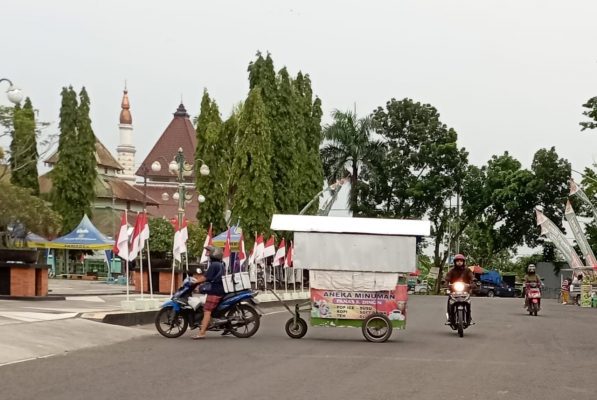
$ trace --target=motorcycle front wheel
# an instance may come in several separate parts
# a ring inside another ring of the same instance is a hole
[[[463,337],[464,325],[464,311],[463,309],[459,309],[457,312],[457,328],[459,337]]]
[[[260,316],[256,309],[249,305],[245,304],[239,304],[229,310],[226,316],[231,326],[230,331],[235,337],[242,338],[248,338],[254,335],[258,330],[260,326]]]
[[[188,321],[183,315],[177,314],[173,307],[163,307],[157,314],[155,320],[155,325],[158,332],[163,336],[169,338],[175,338],[179,337],[185,333],[188,327]]]

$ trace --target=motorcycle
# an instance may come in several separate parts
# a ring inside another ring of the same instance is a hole
[[[447,292],[449,296],[448,302],[451,315],[447,313],[448,322],[446,324],[450,326],[453,330],[457,330],[459,337],[463,337],[464,329],[468,328],[471,324],[470,315],[470,309],[471,305],[470,300],[470,285],[464,283],[459,281],[449,285]]]
[[[528,282],[525,292],[526,294],[526,300],[527,310],[531,316],[537,316],[538,312],[541,308],[540,306],[541,302],[541,291],[538,284],[534,282]]]
[[[188,328],[192,330],[200,327],[204,315],[203,307],[207,294],[200,297],[192,297],[193,291],[199,284],[195,278],[190,276],[184,279],[182,286],[173,294],[171,299],[163,304],[155,319],[155,325],[158,332],[163,336],[169,338],[177,338],[184,334]],[[257,293],[250,290],[245,290],[226,294],[212,313],[212,317],[208,327],[208,331],[226,331],[239,338],[248,338],[254,335],[259,329],[261,315],[255,297]]]

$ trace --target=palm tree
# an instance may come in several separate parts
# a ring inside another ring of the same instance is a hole
[[[323,164],[324,172],[330,183],[342,178],[350,177],[350,208],[353,212],[357,207],[357,186],[359,182],[359,176],[363,168],[370,168],[383,151],[385,144],[381,141],[371,139],[371,133],[373,129],[371,117],[357,119],[356,113],[333,110],[332,115],[334,122],[324,128],[324,145],[320,152]]]

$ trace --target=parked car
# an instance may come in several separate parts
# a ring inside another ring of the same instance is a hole
[[[425,279],[421,282],[409,281],[408,284],[408,292],[411,294],[428,294],[430,290],[428,282]]]
[[[515,297],[516,293],[514,288],[504,283],[497,285],[492,283],[484,282],[478,282],[473,289],[473,294],[479,296],[496,297]]]

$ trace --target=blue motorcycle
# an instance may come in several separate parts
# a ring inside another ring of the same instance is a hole
[[[190,276],[184,280],[182,285],[174,294],[171,299],[163,304],[155,319],[155,327],[162,336],[169,338],[177,338],[184,334],[188,328],[192,329],[199,328],[203,317],[203,305],[200,299],[191,295],[198,284],[196,279]],[[255,297],[256,293],[250,290],[244,290],[237,292],[230,293],[223,297],[218,306],[213,312],[210,324],[208,328],[209,331],[226,331],[239,338],[249,338],[259,330],[261,314],[258,310],[257,301]]]

